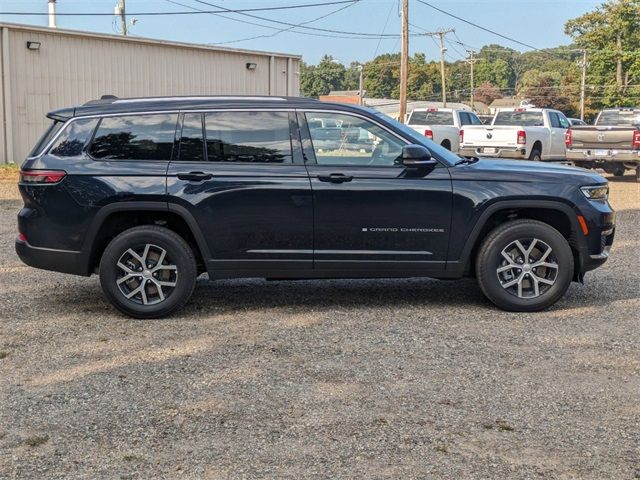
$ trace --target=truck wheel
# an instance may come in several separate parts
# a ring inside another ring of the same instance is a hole
[[[531,152],[529,158],[530,161],[541,161],[541,152],[538,148],[534,148]]]
[[[624,176],[625,172],[625,168],[623,167],[619,167],[621,168],[618,168],[613,171],[613,175],[616,177],[620,177]]]
[[[640,182],[640,165],[636,167],[636,172],[635,176],[636,178],[636,182]]]
[[[486,297],[503,310],[525,312],[540,311],[556,303],[564,294],[572,281],[574,269],[574,261],[571,249],[567,241],[556,229],[545,223],[534,220],[523,219],[508,222],[497,227],[487,235],[476,258],[476,274],[479,285]]]
[[[106,298],[120,311],[134,318],[158,318],[168,315],[185,304],[193,292],[197,275],[196,261],[192,250],[182,237],[167,228],[151,225],[130,228],[116,236],[105,249],[100,262],[100,282]]]

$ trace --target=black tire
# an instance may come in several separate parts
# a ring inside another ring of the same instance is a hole
[[[612,172],[615,177],[623,177],[625,173],[625,168],[623,167],[621,167],[616,169]]]
[[[478,283],[485,296],[497,306],[507,311],[530,312],[544,310],[557,302],[564,294],[572,281],[574,270],[574,258],[568,242],[556,229],[545,223],[535,220],[523,219],[508,222],[497,227],[489,233],[483,242],[476,258],[476,274]],[[535,266],[536,261],[529,260],[520,266],[519,260],[513,258],[513,263],[508,262],[502,253],[518,240],[521,246],[530,247],[533,239],[537,239],[533,251],[528,254],[534,260],[534,255],[538,255],[538,260],[542,257],[543,249],[548,246],[551,250],[548,254],[549,264],[556,263],[556,268],[548,268],[544,266]],[[525,287],[533,296],[534,283],[537,285],[539,296],[520,297],[520,292],[525,293]],[[521,278],[512,290],[504,287],[517,278]],[[542,278],[547,282],[554,280],[552,286],[534,279]],[[509,272],[498,273],[500,269],[511,268]],[[512,277],[505,279],[505,275],[513,274]],[[516,265],[516,270],[508,265]],[[521,283],[522,291],[517,289]]]
[[[158,226],[147,225],[129,229],[116,236],[108,245],[103,253],[100,264],[100,281],[105,296],[117,309],[129,316],[141,319],[160,318],[168,315],[180,308],[188,301],[194,290],[197,276],[197,266],[193,251],[181,236],[166,228]],[[145,267],[142,271],[140,259],[144,259]],[[126,294],[134,295],[128,299]],[[130,248],[136,255],[130,254]],[[161,256],[164,249],[165,255]]]
[[[529,159],[531,161],[541,161],[541,152],[539,148],[538,147],[534,147],[536,148],[533,148],[530,154]]]
[[[450,151],[451,151],[451,145],[449,141],[446,140],[441,143],[441,146]]]
[[[637,166],[636,169],[635,176],[636,182],[640,182],[640,166]]]

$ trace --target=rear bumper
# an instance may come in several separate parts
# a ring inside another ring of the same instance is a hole
[[[640,151],[634,150],[624,150],[606,149],[606,154],[601,153],[594,149],[575,149],[567,149],[566,156],[567,160],[578,162],[582,161],[585,162],[604,163],[609,162],[627,162],[640,164]]]
[[[50,249],[31,246],[25,241],[16,238],[15,245],[15,250],[22,262],[31,267],[47,270],[76,275],[89,276],[90,272],[88,271],[86,257],[82,252]]]
[[[490,153],[482,151],[487,147],[480,147],[466,146],[462,145],[458,153],[463,156],[472,157],[480,157],[503,158],[523,160],[529,159],[524,148],[508,147],[488,147],[491,148],[495,148],[495,152]]]

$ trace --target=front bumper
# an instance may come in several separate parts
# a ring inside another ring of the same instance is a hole
[[[624,162],[640,164],[640,151],[634,150],[597,149],[573,149],[567,149],[566,156],[567,160],[573,161],[578,163],[581,162],[605,163],[610,162]]]
[[[27,242],[18,238],[15,242],[15,250],[22,262],[29,266],[36,268],[70,274],[86,276],[90,275],[87,266],[86,256],[82,252],[51,249],[32,246]]]
[[[478,147],[462,145],[458,153],[463,156],[470,157],[506,158],[511,159],[524,160],[528,159],[525,148],[509,147]],[[492,149],[493,150],[485,151],[488,149]]]

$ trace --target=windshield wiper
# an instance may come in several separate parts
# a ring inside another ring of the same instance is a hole
[[[455,163],[454,166],[456,166],[464,164],[471,164],[475,163],[479,161],[479,157],[464,157],[459,155],[460,159],[460,160]]]

